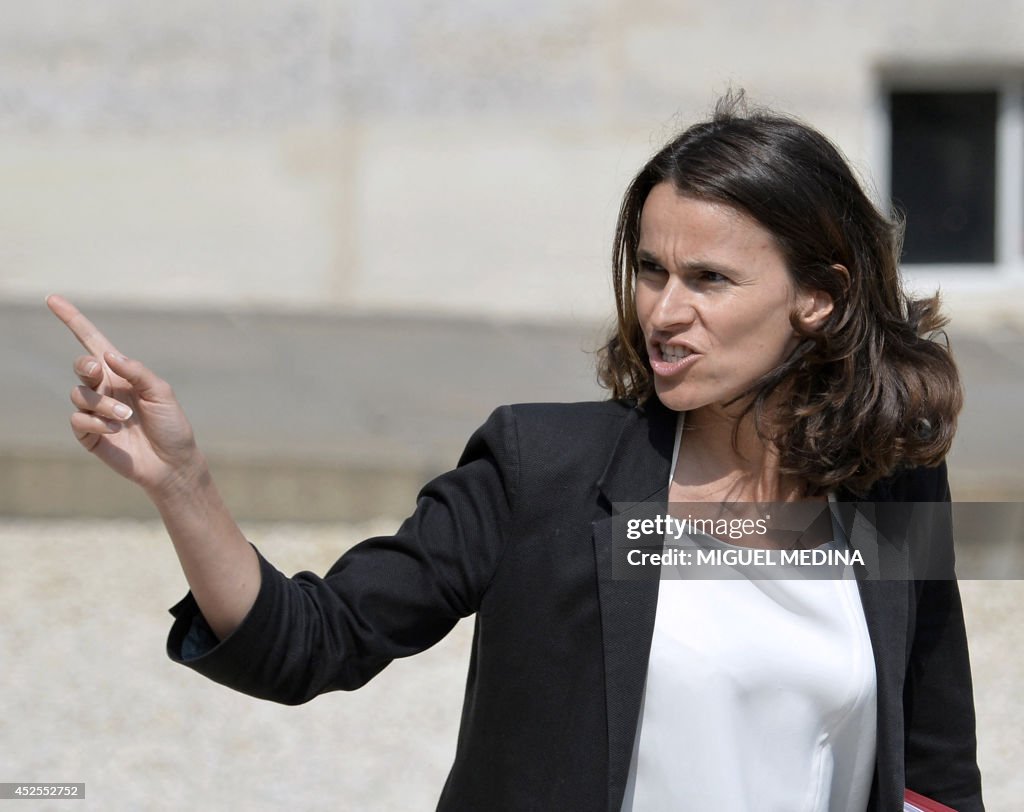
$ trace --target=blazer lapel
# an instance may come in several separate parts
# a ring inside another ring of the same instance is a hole
[[[903,763],[903,710],[902,697],[907,658],[910,583],[908,579],[909,553],[905,539],[899,533],[890,533],[885,519],[886,505],[859,500],[841,492],[836,505],[843,526],[847,531],[851,548],[860,551],[865,563],[855,567],[856,576],[867,628],[871,642],[876,671],[877,689],[877,729],[875,770],[869,809],[880,809],[880,798],[892,797],[897,788],[880,784],[884,779],[887,784],[898,781],[899,773],[894,768]]]
[[[616,812],[621,808],[641,706],[656,611],[659,580],[651,577],[634,580],[613,577],[614,538],[613,531],[614,516],[629,510],[631,503],[658,502],[663,513],[667,504],[668,484],[677,415],[653,397],[646,407],[634,409],[627,418],[597,486],[607,502],[606,507],[612,515],[593,524],[603,642],[608,729],[608,809]]]

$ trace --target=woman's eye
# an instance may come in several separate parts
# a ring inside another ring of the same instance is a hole
[[[664,269],[654,263],[647,261],[641,261],[639,264],[639,273],[647,275],[654,275],[667,273]]]

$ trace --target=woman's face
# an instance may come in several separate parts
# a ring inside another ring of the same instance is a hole
[[[646,200],[641,217],[635,299],[636,311],[645,337],[657,395],[666,406],[677,411],[714,410],[749,388],[753,382],[780,364],[799,342],[789,317],[794,311],[809,327],[821,322],[831,309],[831,300],[824,293],[797,291],[773,236],[752,218],[730,206],[680,195],[669,182],[655,186]]]

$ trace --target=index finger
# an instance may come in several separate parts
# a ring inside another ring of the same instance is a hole
[[[71,331],[86,350],[102,360],[104,352],[118,352],[113,344],[71,303],[59,295],[51,295],[46,298],[47,306]]]

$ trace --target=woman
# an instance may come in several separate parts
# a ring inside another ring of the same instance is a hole
[[[307,573],[286,579],[250,546],[226,510],[171,388],[138,361],[122,357],[78,311],[57,296],[48,303],[91,353],[78,359],[72,427],[81,444],[143,488],[162,514],[192,591],[176,608],[169,656],[224,684],[259,697],[299,704],[325,691],[358,688],[391,662],[437,643],[462,616],[477,616],[458,750],[439,809],[650,809],[896,810],[906,785],[965,812],[983,809],[975,753],[973,704],[965,635],[947,535],[934,538],[940,580],[915,579],[909,546],[866,537],[862,525],[847,526],[848,543],[909,574],[901,580],[876,580],[859,567],[856,581],[742,593],[757,618],[799,619],[817,634],[795,640],[770,623],[751,637],[746,614],[725,612],[721,584],[617,578],[611,570],[622,545],[613,518],[623,503],[949,501],[944,465],[961,400],[956,370],[946,350],[926,336],[942,325],[934,301],[908,302],[898,285],[898,230],[872,207],[833,145],[813,130],[782,116],[739,114],[728,100],[710,121],[691,127],[652,158],[629,187],[620,215],[614,252],[618,324],[604,350],[600,373],[614,398],[603,403],[503,406],[472,436],[457,468],[423,487],[414,513],[392,537],[372,538],[343,555],[323,579]],[[860,655],[859,682],[834,692],[827,662]],[[715,641],[770,641],[758,651],[744,643],[708,653],[706,627],[686,611],[720,616]],[[740,690],[705,692],[739,674]],[[756,767],[778,762],[778,776]]]

